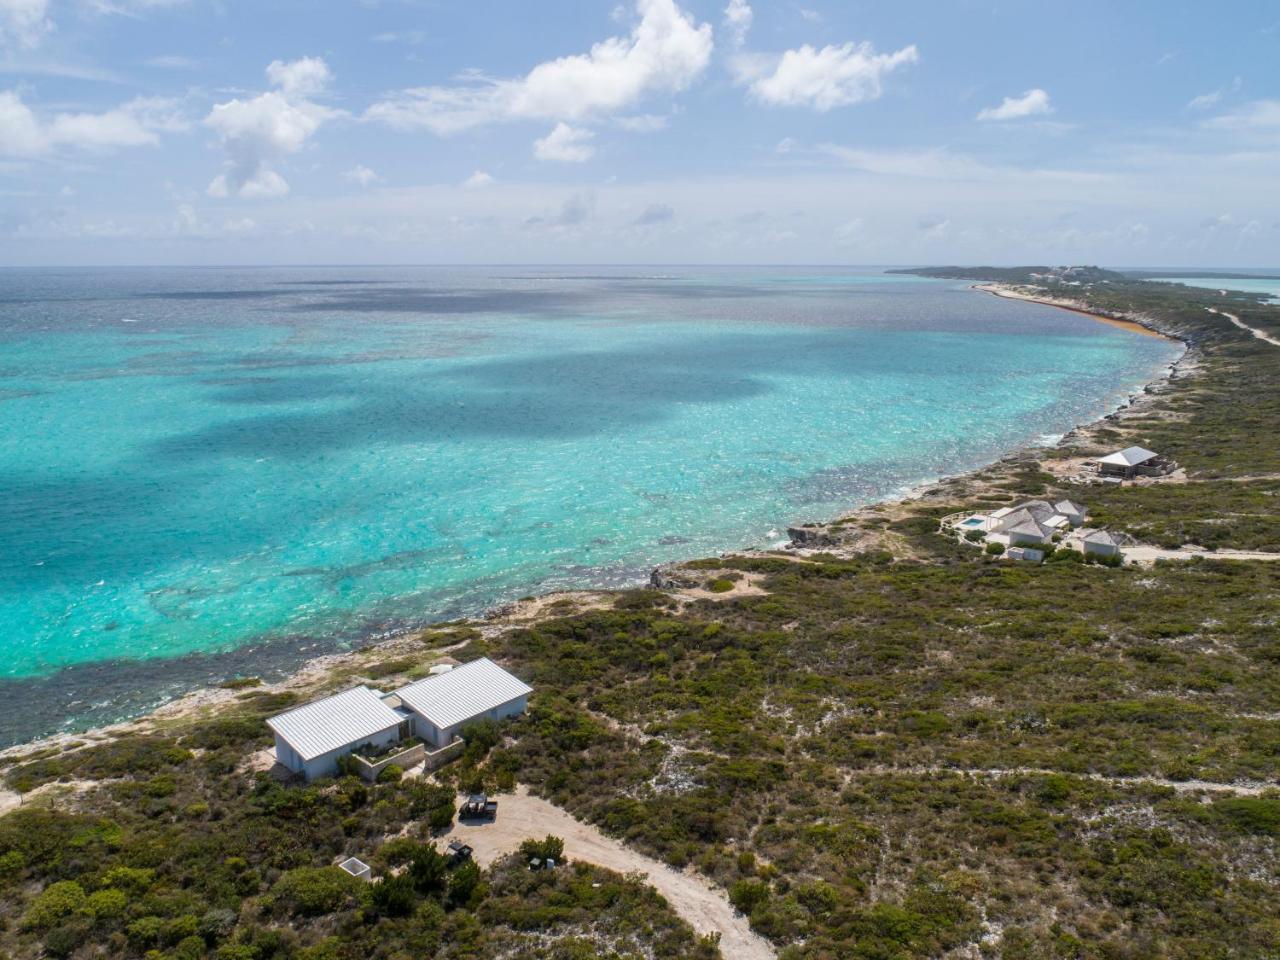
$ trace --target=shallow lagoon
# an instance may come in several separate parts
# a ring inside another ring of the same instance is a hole
[[[1065,311],[986,296],[958,284],[845,269],[311,268],[307,269],[0,271],[0,483],[0,639],[8,695],[0,712],[0,740],[77,718],[107,719],[228,671],[286,669],[307,656],[426,620],[453,617],[547,589],[640,582],[657,562],[779,541],[787,523],[830,516],[1090,420],[1153,377],[1180,352],[1175,344],[1118,330]]]

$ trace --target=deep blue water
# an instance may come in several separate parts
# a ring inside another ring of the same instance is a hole
[[[821,518],[961,469],[1097,416],[1177,357],[1176,345],[1118,330],[1065,311],[993,298],[959,284],[841,269],[347,268],[0,271],[0,678],[0,741],[137,711],[178,690],[237,672],[269,672],[389,629],[468,613],[545,589],[637,582],[662,561],[778,541],[787,523]]]

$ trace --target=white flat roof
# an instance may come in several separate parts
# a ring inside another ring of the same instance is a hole
[[[299,707],[267,720],[267,725],[306,761],[398,725],[404,719],[381,700],[378,694],[366,686],[360,686]]]
[[[486,657],[458,666],[446,673],[425,678],[395,691],[404,704],[441,729],[451,727],[531,692],[533,689]]]
[[[1100,458],[1098,462],[1112,465],[1127,466],[1135,466],[1158,456],[1155,452],[1137,446],[1133,446]]]

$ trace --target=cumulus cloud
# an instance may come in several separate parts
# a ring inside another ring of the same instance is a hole
[[[816,48],[807,44],[774,57],[759,54],[743,55],[735,61],[734,68],[739,82],[747,85],[752,95],[761,102],[774,106],[807,107],[820,112],[876,99],[882,95],[884,77],[898,68],[918,62],[918,53],[914,44],[888,54],[877,54],[872,45],[866,42]]]
[[[1051,114],[1054,110],[1047,92],[1039,88],[1032,88],[1019,97],[1005,97],[999,106],[982,109],[977,116],[978,121],[1004,121],[1020,119],[1033,116]]]
[[[724,11],[724,23],[732,43],[738,46],[743,45],[752,25],[754,16],[753,11],[747,0],[730,0]]]
[[[15,91],[2,91],[0,95],[0,154],[12,157],[36,157],[64,147],[88,151],[105,151],[119,148],[154,144],[158,142],[157,133],[183,130],[188,125],[180,112],[178,101],[162,98],[138,98],[101,113],[58,113],[48,117],[39,117]]]
[[[569,228],[581,226],[591,219],[595,211],[596,199],[593,193],[573,194],[564,201],[558,213],[554,215],[531,217],[525,221],[525,226],[533,228],[545,227],[560,228]]]
[[[1258,100],[1246,104],[1229,112],[1206,121],[1206,125],[1214,128],[1242,130],[1261,130],[1280,129],[1280,100]]]
[[[265,70],[271,85],[278,87],[284,96],[292,98],[308,98],[323,92],[333,78],[323,58],[304,57],[287,63],[279,60],[272,61]]]
[[[548,135],[535,141],[534,146],[534,154],[540,161],[585,162],[594,155],[594,148],[589,144],[594,134],[588,130],[573,127],[561,121]]]
[[[380,179],[379,175],[373,170],[361,164],[357,164],[355,167],[342,173],[343,179],[363,187],[367,187],[376,182]]]
[[[542,62],[521,78],[493,79],[474,74],[458,85],[421,87],[404,90],[371,106],[366,116],[402,129],[425,128],[443,136],[488,123],[516,119],[547,119],[559,121],[579,121],[625,109],[651,93],[682,91],[706,69],[713,48],[711,25],[698,25],[671,0],[636,0],[636,11],[640,19],[628,36],[609,38],[593,45],[590,52]]]
[[[0,46],[11,44],[27,48],[35,47],[44,35],[54,28],[48,17],[49,0],[0,0]]]
[[[669,205],[658,203],[649,205],[631,224],[635,226],[646,227],[658,226],[670,223],[675,220],[675,209]]]
[[[289,192],[288,184],[272,165],[280,159],[301,149],[312,135],[326,122],[341,113],[314,102],[312,98],[325,90],[332,78],[327,66],[322,59],[306,57],[292,62],[273,61],[266,70],[269,81],[278,88],[248,99],[237,98],[214,106],[204,121],[205,125],[217,133],[228,155],[227,170],[214,178],[207,191],[211,196],[255,198],[275,196]]]
[[[484,171],[478,169],[463,181],[462,186],[468,189],[479,189],[488,186],[494,182],[494,177],[490,174]]]

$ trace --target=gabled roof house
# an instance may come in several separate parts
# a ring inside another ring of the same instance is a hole
[[[453,742],[467,723],[483,719],[501,720],[524,713],[532,688],[489,659],[482,658],[407,685],[388,695],[362,685],[272,717],[267,722],[275,737],[277,762],[308,780],[337,773],[339,758],[361,749],[386,747],[417,736],[435,750]]]

